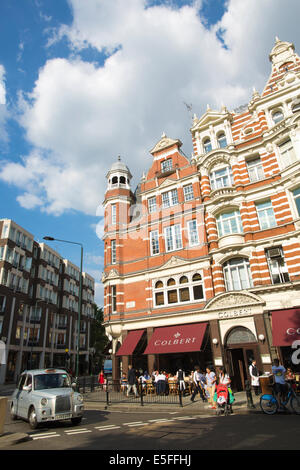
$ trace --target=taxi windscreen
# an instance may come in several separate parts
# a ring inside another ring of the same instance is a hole
[[[49,374],[45,374],[35,375],[34,378],[34,389],[36,390],[40,390],[56,388],[69,388],[71,387],[71,383],[70,378],[67,374],[57,373],[53,373]]]

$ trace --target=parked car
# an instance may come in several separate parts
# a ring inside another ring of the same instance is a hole
[[[22,418],[28,421],[31,428],[34,429],[41,423],[65,420],[69,420],[75,425],[80,424],[83,416],[84,407],[83,400],[83,396],[75,391],[69,375],[65,370],[57,369],[44,369],[40,370],[29,370],[22,373],[19,379],[18,385],[12,396],[11,408],[10,409],[12,419]]]

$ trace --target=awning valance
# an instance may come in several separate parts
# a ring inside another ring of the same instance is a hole
[[[145,330],[133,330],[135,331],[130,331],[126,337],[118,351],[117,350],[116,356],[121,356],[132,355]]]
[[[300,309],[285,309],[287,310],[272,311],[272,326],[273,346],[291,346],[295,340],[300,340]]]
[[[207,323],[198,323],[194,324],[181,325],[166,327],[156,328],[149,342],[144,354],[160,354],[173,353],[197,351],[201,349],[202,344],[207,325]]]

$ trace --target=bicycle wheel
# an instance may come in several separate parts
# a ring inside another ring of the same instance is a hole
[[[297,413],[295,414],[300,415],[300,396],[293,395],[290,402],[291,407],[294,413]]]
[[[263,395],[260,399],[260,405],[261,409],[265,414],[272,415],[276,413],[278,409],[278,404],[274,397],[270,398],[264,398],[264,396]]]

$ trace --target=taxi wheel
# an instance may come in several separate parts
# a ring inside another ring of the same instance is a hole
[[[13,421],[17,420],[17,415],[15,413],[15,407],[13,403],[12,403],[10,411],[10,414],[11,418]]]
[[[29,423],[31,429],[36,429],[38,426],[37,418],[35,409],[33,408],[35,407],[31,407],[29,411],[28,417]]]
[[[81,423],[82,417],[78,417],[76,418],[72,418],[71,421],[72,425],[79,425]]]

